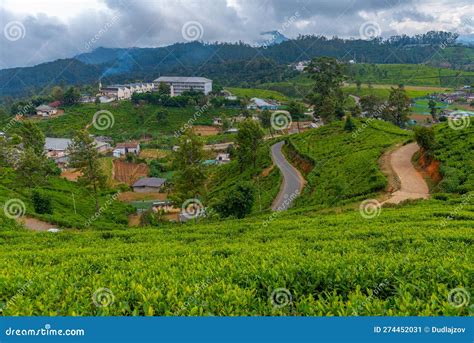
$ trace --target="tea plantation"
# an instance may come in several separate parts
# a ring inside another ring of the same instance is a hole
[[[380,170],[378,161],[383,152],[395,144],[402,144],[411,139],[411,132],[400,129],[386,122],[373,120],[355,120],[356,128],[352,133],[345,131],[341,122],[336,122],[330,125],[298,135],[290,136],[289,140],[290,148],[296,150],[299,155],[311,161],[314,167],[306,177],[308,183],[302,195],[297,201],[297,205],[332,205],[354,200],[358,198],[368,198],[383,190],[387,183],[386,178]]]
[[[372,219],[363,218],[357,210],[348,209],[341,213],[293,212],[281,213],[267,226],[262,224],[269,217],[263,216],[240,220],[156,228],[102,231],[48,233],[30,232],[15,227],[11,221],[3,220],[0,235],[0,298],[4,303],[3,315],[335,315],[468,315],[468,307],[455,307],[447,301],[451,289],[463,288],[472,293],[472,257],[474,206],[474,195],[467,201],[456,197],[447,202],[434,200],[390,208],[383,208],[379,216]],[[96,306],[93,301],[94,293],[105,289],[108,295],[108,306]],[[286,300],[272,303],[275,293],[283,292]],[[444,226],[443,218],[452,217]]]

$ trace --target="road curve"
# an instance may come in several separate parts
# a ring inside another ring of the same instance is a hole
[[[416,170],[412,163],[412,157],[419,149],[418,143],[411,143],[401,147],[393,152],[390,157],[390,163],[393,170],[399,178],[401,186],[399,190],[395,191],[388,200],[384,201],[384,203],[392,203],[397,204],[405,200],[412,199],[427,199],[429,196],[429,189],[421,174]]]
[[[280,170],[283,176],[283,181],[281,185],[280,190],[272,205],[272,211],[280,211],[288,209],[293,201],[301,192],[304,186],[305,181],[300,172],[288,162],[282,152],[283,140],[271,146],[271,155],[273,162]]]

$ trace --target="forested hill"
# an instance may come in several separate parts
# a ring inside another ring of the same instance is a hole
[[[310,59],[317,56],[331,56],[348,61],[352,59],[365,63],[402,63],[417,64],[422,63],[458,69],[473,69],[474,48],[455,44],[456,34],[441,32],[431,32],[414,37],[400,36],[392,37],[386,40],[376,39],[370,41],[358,39],[345,40],[336,37],[329,39],[323,36],[303,36],[267,47],[255,47],[242,43],[203,43],[199,42],[179,43],[170,46],[157,48],[134,48],[126,49],[99,48],[90,53],[82,54],[70,59],[59,60],[31,67],[0,70],[0,96],[21,96],[40,92],[42,88],[61,83],[75,85],[87,84],[102,79],[104,83],[140,80],[150,81],[160,75],[196,75],[209,77],[225,85],[244,85],[284,80],[296,73],[286,66],[295,62]]]

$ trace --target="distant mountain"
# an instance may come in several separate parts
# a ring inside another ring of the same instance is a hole
[[[462,35],[457,38],[457,42],[461,44],[470,46],[474,46],[474,34],[470,34],[466,35]]]
[[[441,44],[455,40],[457,35],[444,32],[431,32],[424,35],[392,37],[386,40],[376,39],[370,41],[351,39],[327,38],[323,36],[308,35],[289,40],[282,35],[274,35],[279,43],[260,47],[255,47],[242,43],[218,43],[208,44],[199,42],[179,43],[164,47],[154,48],[99,48],[91,52],[78,55],[73,58],[54,61],[31,67],[6,69],[0,71],[0,97],[7,96],[19,97],[48,91],[55,84],[75,85],[84,85],[93,83],[101,79],[103,84],[141,80],[150,81],[161,75],[190,76],[203,76],[211,78],[222,85],[249,86],[267,82],[281,81],[295,75],[295,71],[288,67],[289,64],[319,56],[331,56],[347,61],[354,59],[359,63],[406,63],[413,64],[426,63],[438,66],[446,66],[458,69],[474,68],[472,64],[473,48],[450,44],[449,49],[440,49]]]

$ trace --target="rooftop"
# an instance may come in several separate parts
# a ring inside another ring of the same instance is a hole
[[[167,180],[163,178],[149,177],[144,177],[135,182],[132,187],[153,187],[160,188],[166,181]]]
[[[122,143],[118,143],[115,148],[137,148],[139,144],[140,143],[134,142],[124,142]]]
[[[212,80],[202,77],[187,77],[167,76],[163,76],[154,80],[154,82],[181,82],[190,83],[194,82],[198,83],[207,82],[212,82]]]
[[[46,137],[45,140],[45,150],[54,150],[58,151],[66,150],[67,148],[71,143],[71,139],[61,138],[52,138]]]

